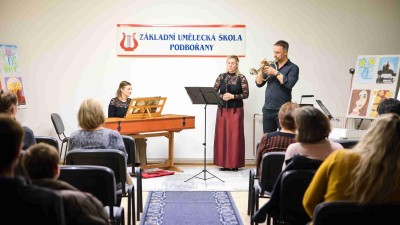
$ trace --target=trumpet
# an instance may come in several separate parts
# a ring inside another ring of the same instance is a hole
[[[264,59],[264,60],[261,61],[261,66],[257,70],[253,68],[250,69],[250,74],[253,75],[258,75],[260,71],[264,70],[264,69],[272,64],[276,64],[274,63],[278,62],[278,59],[273,60],[269,61],[268,61]]]

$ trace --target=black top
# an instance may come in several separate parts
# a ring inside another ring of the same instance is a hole
[[[64,225],[65,221],[63,205],[61,198],[52,190],[31,185],[24,179],[19,177],[0,177],[0,198],[3,206],[5,206],[0,212],[0,218],[9,218],[12,222],[12,224],[31,224],[54,225]]]
[[[228,92],[234,95],[234,99],[228,101],[223,101],[223,108],[239,108],[243,107],[243,99],[247,99],[249,95],[249,89],[247,80],[245,76],[241,74],[238,75],[230,73],[223,73],[218,76],[216,81],[214,85],[214,89],[218,92],[221,100],[223,96],[226,92]]]
[[[292,97],[292,89],[298,80],[299,78],[299,67],[295,64],[288,60],[282,67],[277,69],[283,76],[283,83],[282,85],[275,76],[271,76],[268,80],[260,84],[256,83],[257,87],[261,87],[268,83],[265,93],[265,99],[264,108],[270,110],[279,110],[282,104],[287,103],[285,102],[291,101]],[[271,66],[275,68],[274,64]]]
[[[116,98],[112,98],[109,104],[108,111],[108,117],[117,117],[124,118],[128,109],[131,100],[129,97],[126,102],[121,101],[118,97],[114,97]]]

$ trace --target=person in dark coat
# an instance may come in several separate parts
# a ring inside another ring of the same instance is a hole
[[[0,158],[0,198],[3,206],[0,212],[0,217],[4,220],[12,221],[11,224],[30,224],[53,225],[65,225],[65,220],[62,199],[54,191],[32,185],[23,177],[15,176],[15,172],[22,149],[24,136],[24,131],[20,124],[15,119],[3,114],[0,117],[0,141],[1,145]]]
[[[26,152],[22,160],[22,164],[27,176],[31,179],[33,184],[51,189],[57,192],[63,199],[66,221],[66,225],[82,225],[91,224],[106,225],[110,224],[107,213],[102,204],[98,199],[89,193],[79,191],[78,189],[67,183],[58,179],[60,174],[60,170],[58,165],[59,161],[59,156],[57,150],[52,146],[45,143],[40,143],[30,147]]]

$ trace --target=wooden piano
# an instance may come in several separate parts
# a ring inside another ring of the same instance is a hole
[[[174,166],[174,132],[179,132],[185,129],[195,129],[195,116],[168,114],[155,117],[119,118],[107,118],[104,127],[111,129],[116,130],[120,132],[120,134],[132,136],[134,138],[143,138],[164,136],[168,138],[169,142],[169,150],[168,159],[163,163],[155,164],[151,164],[141,167],[142,169],[157,168],[162,168],[173,171],[182,172],[182,170]]]

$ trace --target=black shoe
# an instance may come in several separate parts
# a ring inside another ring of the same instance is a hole
[[[239,169],[237,168],[231,168],[233,169],[229,169],[234,172],[238,172]]]
[[[222,167],[224,168],[219,168],[219,171],[229,171],[229,169],[227,168]]]

